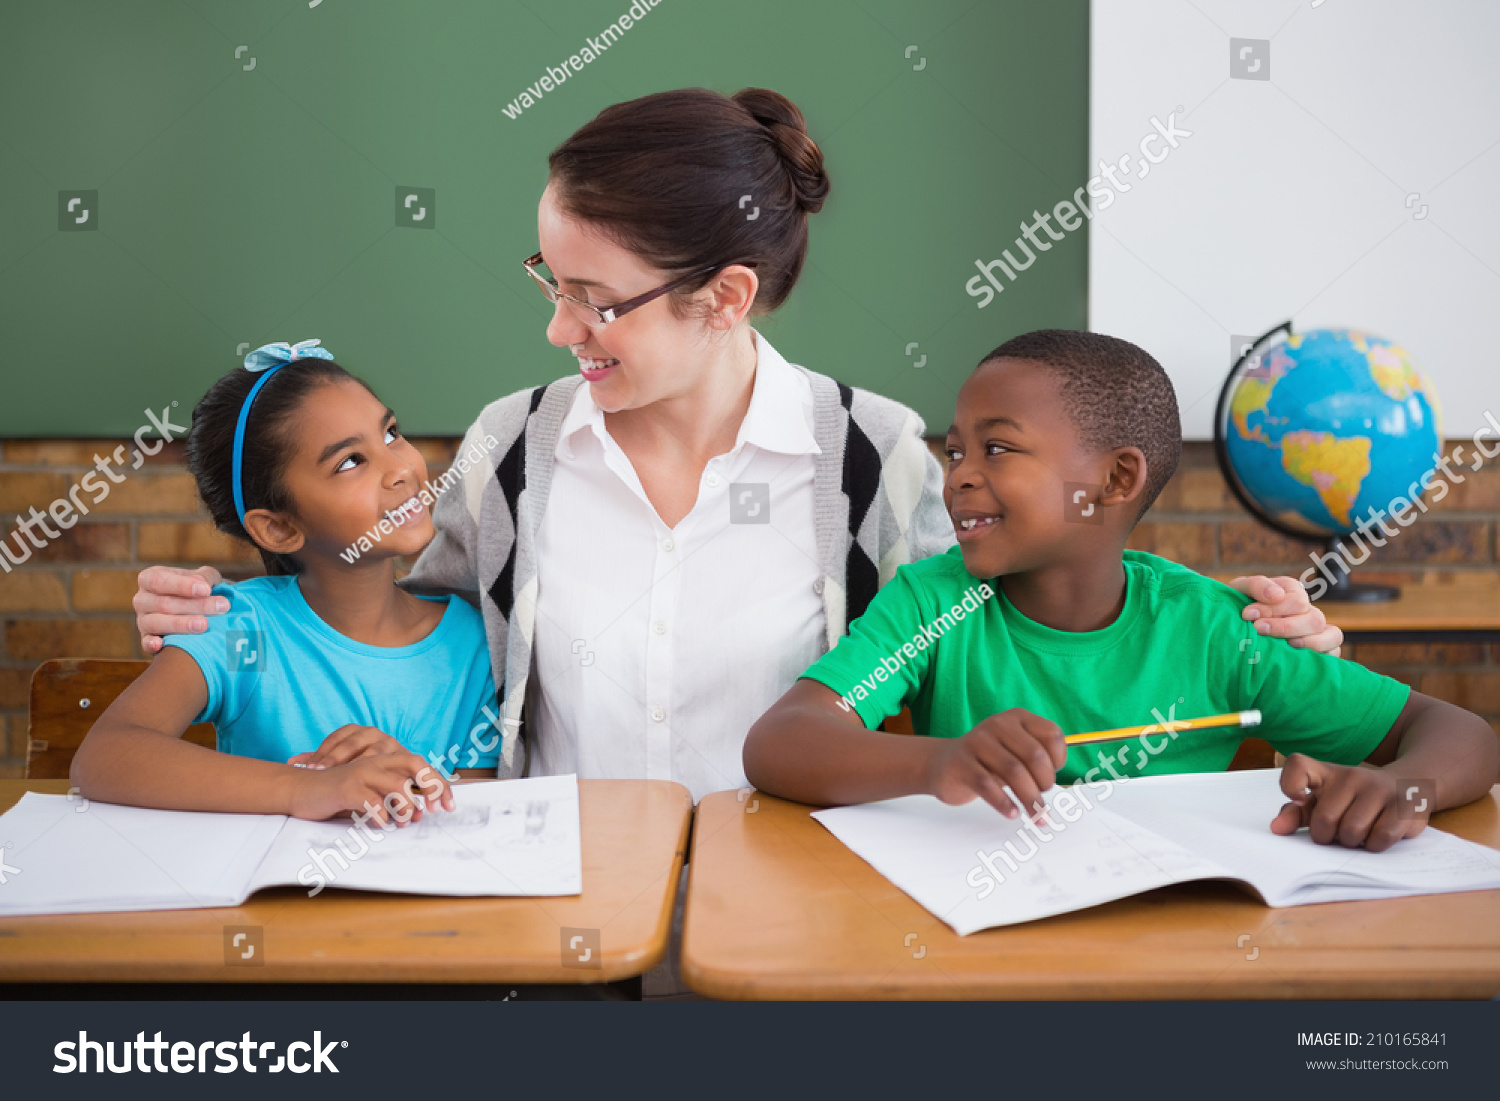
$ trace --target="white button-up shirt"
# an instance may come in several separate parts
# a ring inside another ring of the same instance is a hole
[[[667,779],[682,782],[697,800],[710,792],[744,786],[742,746],[749,727],[823,651],[826,626],[815,537],[813,395],[806,377],[756,334],[757,364],[750,403],[733,448],[706,464],[693,509],[672,529],[659,519],[626,455],[611,437],[587,385],[580,387],[560,429],[550,495],[537,537],[538,583],[529,733],[532,775],[576,772],[580,777]]]

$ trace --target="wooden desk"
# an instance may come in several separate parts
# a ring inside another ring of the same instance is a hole
[[[1500,991],[1500,890],[1272,909],[1224,881],[1173,886],[1079,912],[959,937],[838,841],[810,815],[812,808],[763,795],[726,792],[708,796],[698,804],[686,908],[682,967],[685,980],[701,994],[733,999],[1045,999],[1494,998]],[[1470,839],[1500,848],[1500,792],[1498,785],[1487,799],[1436,816],[1438,826]]]
[[[1470,589],[1408,585],[1396,601],[1366,604],[1325,602],[1318,605],[1330,622],[1341,628],[1350,642],[1500,642],[1500,589]]]
[[[579,984],[615,982],[641,975],[664,957],[692,810],[691,795],[683,785],[662,781],[580,780],[579,785],[584,890],[580,896],[547,898],[451,898],[330,890],[310,899],[303,888],[266,889],[235,908],[0,918],[0,982],[333,983]],[[599,929],[602,967],[595,969],[562,966],[562,928]],[[224,926],[262,926],[263,966],[226,966]],[[12,806],[25,790],[62,794],[69,789],[66,781],[0,781],[0,812]]]

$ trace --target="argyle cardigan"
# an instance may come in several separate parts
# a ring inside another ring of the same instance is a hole
[[[548,499],[560,428],[583,378],[575,375],[497,400],[486,407],[464,437],[454,468],[460,479],[438,497],[432,511],[437,534],[402,585],[414,593],[462,595],[482,612],[499,700],[502,735],[498,776],[521,776],[524,766],[526,692],[531,669],[538,585],[536,538]],[[956,540],[941,497],[943,473],[923,440],[924,423],[914,411],[894,401],[794,365],[808,377],[814,398],[814,437],[821,453],[814,457],[816,543],[822,575],[817,585],[826,615],[826,647],[832,647],[901,565],[947,550]]]

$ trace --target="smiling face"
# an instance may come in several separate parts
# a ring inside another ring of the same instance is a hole
[[[435,534],[429,510],[418,497],[427,476],[424,459],[400,433],[393,413],[356,381],[330,382],[311,390],[282,430],[292,449],[280,478],[293,506],[287,515],[252,509],[246,523],[259,542],[290,542],[267,549],[331,560],[387,519],[391,528],[359,561],[375,561],[419,553]]]
[[[959,391],[955,424],[949,430],[945,446],[950,461],[943,494],[969,573],[985,579],[1063,565],[1100,554],[1104,548],[1121,545],[1139,507],[1140,469],[1136,469],[1136,448],[1101,453],[1085,446],[1065,406],[1056,375],[1041,364],[1019,359],[995,359],[980,366]],[[1064,507],[1070,485],[1092,487],[1082,505],[1092,504],[1102,513],[1099,523],[1081,522],[1079,514]]]
[[[665,295],[598,329],[583,322],[564,302],[557,302],[546,333],[551,344],[571,349],[590,388],[593,400],[606,412],[614,413],[693,393],[703,382],[711,357],[704,355],[715,327],[699,315],[680,319],[671,308],[671,295]],[[673,275],[648,266],[628,250],[568,216],[558,204],[554,187],[548,186],[539,205],[538,234],[544,261],[564,292],[603,309],[648,292],[672,280]],[[718,280],[733,271],[733,278],[750,281],[752,298],[755,276],[748,268],[734,267],[714,278]],[[711,287],[698,292],[696,304],[710,311],[716,305]]]

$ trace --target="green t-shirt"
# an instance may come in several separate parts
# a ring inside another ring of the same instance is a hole
[[[899,569],[841,641],[803,674],[834,690],[870,729],[909,705],[917,733],[957,738],[995,712],[1019,707],[1054,721],[1068,734],[1259,709],[1264,717],[1259,728],[1226,727],[1071,747],[1057,782],[1225,769],[1245,736],[1263,737],[1283,753],[1298,752],[1346,766],[1361,762],[1387,734],[1410,694],[1408,687],[1351,662],[1259,636],[1241,614],[1247,599],[1227,586],[1154,555],[1126,550],[1127,599],[1117,620],[1099,631],[1066,633],[1037,623],[1018,613],[994,581],[980,582],[966,571],[958,546],[944,553]]]

